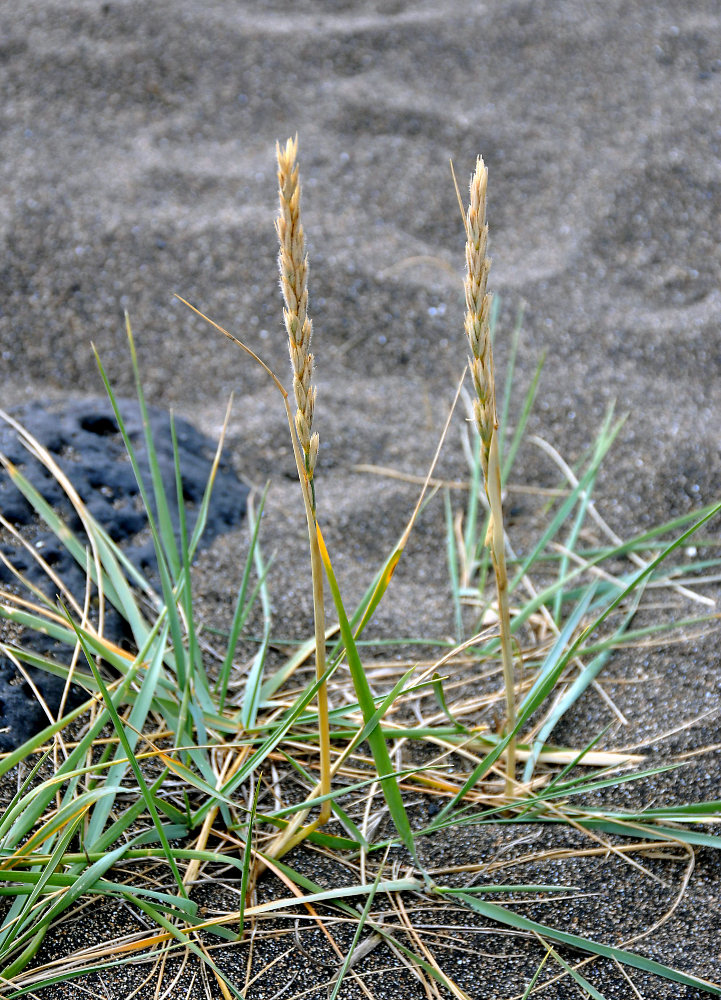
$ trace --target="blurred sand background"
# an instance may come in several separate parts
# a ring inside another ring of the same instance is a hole
[[[495,363],[502,381],[518,310],[525,309],[518,367],[519,401],[545,351],[541,391],[528,431],[548,439],[573,463],[590,446],[612,399],[628,417],[598,486],[601,509],[619,534],[638,530],[721,497],[721,240],[721,7],[716,0],[594,3],[570,0],[296,2],[29,0],[0,7],[0,339],[4,408],[31,399],[102,393],[89,341],[93,340],[119,393],[133,393],[122,311],[131,313],[148,397],[217,437],[229,393],[236,393],[228,445],[238,472],[251,485],[271,481],[264,544],[280,553],[271,572],[277,628],[285,635],[307,629],[310,607],[303,550],[304,522],[291,516],[297,491],[282,409],[266,375],[172,297],[177,291],[255,349],[279,373],[289,371],[276,272],[274,143],[298,132],[318,386],[319,510],[347,593],[357,596],[405,523],[418,488],[355,470],[363,462],[422,476],[429,464],[466,357],[462,326],[463,229],[448,165],[452,157],[463,192],[479,152],[489,168],[490,284],[500,303]],[[633,724],[606,742],[624,746],[669,731],[718,706],[718,653],[713,639],[614,662],[609,689]],[[453,630],[439,499],[423,516],[377,627],[378,635],[444,635]],[[664,928],[638,947],[660,960],[719,981],[719,862],[702,850],[684,902]],[[608,898],[590,909],[599,935],[616,940],[653,922],[670,902],[673,890],[646,904],[623,902],[624,882],[601,876]],[[202,555],[198,571],[207,619],[222,622],[243,553],[243,531]],[[628,792],[628,801],[718,799],[719,757],[706,753],[661,787]],[[592,692],[562,737],[581,741],[615,720]],[[717,724],[710,718],[650,751],[655,758],[716,743]],[[558,474],[538,449],[528,445],[513,481],[553,487]],[[532,534],[538,506],[520,493],[512,502],[510,532],[520,549]],[[438,473],[453,480],[467,477],[456,421]],[[607,997],[630,997],[628,985],[609,965],[595,982]],[[634,980],[645,997],[697,997],[693,990],[646,982]],[[507,983],[492,961],[499,998],[526,982],[510,962]],[[76,997],[75,986],[58,986],[57,997]],[[108,996],[124,996],[124,986],[108,982]],[[561,985],[547,996],[576,995]]]

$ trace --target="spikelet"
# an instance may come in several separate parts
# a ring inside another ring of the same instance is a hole
[[[293,373],[293,388],[297,409],[295,416],[295,427],[304,456],[307,479],[312,481],[318,453],[318,433],[312,433],[313,416],[316,388],[311,384],[314,357],[310,350],[312,323],[307,314],[308,295],[307,286],[308,265],[303,228],[300,217],[300,195],[299,170],[296,162],[297,138],[287,140],[285,148],[276,143],[278,168],[279,210],[276,226],[280,246],[279,259],[280,283],[285,303],[284,319],[289,341],[289,350]]]
[[[493,360],[490,336],[490,315],[491,297],[486,289],[491,260],[487,255],[488,226],[486,222],[486,202],[487,170],[482,159],[479,155],[470,184],[470,202],[466,217],[466,255],[467,273],[465,283],[466,312],[465,327],[472,355],[469,365],[475,390],[474,413],[481,441],[481,455],[484,477],[488,477],[488,463],[492,439],[497,426],[496,415]]]
[[[497,436],[494,371],[490,334],[490,310],[491,298],[486,289],[490,263],[487,253],[488,227],[486,221],[486,202],[487,172],[483,159],[479,155],[470,184],[470,202],[466,217],[466,252],[467,274],[465,284],[466,307],[465,328],[471,350],[469,365],[475,389],[474,413],[481,441],[481,459],[490,515],[486,543],[490,549],[496,583],[503,673],[506,702],[505,733],[512,733],[515,727],[515,684],[503,521],[499,443]],[[510,737],[506,753],[506,793],[510,798],[514,793],[516,748],[515,739]]]

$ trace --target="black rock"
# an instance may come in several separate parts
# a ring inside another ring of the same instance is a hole
[[[92,399],[58,404],[29,403],[11,414],[44,448],[67,476],[92,515],[131,560],[155,584],[158,580],[156,557],[139,487],[109,400]],[[81,604],[85,590],[85,573],[51,531],[36,522],[35,512],[4,470],[0,468],[0,513],[26,536],[32,524],[32,543]],[[14,749],[49,722],[27,682],[8,659],[0,657],[0,752]],[[187,531],[193,533],[217,446],[185,419],[174,418]],[[80,520],[59,483],[41,462],[27,451],[14,427],[4,422],[0,424],[0,450],[23,474],[79,537],[85,541]],[[245,512],[248,489],[238,478],[229,463],[221,458],[215,481],[201,547],[239,523]],[[177,542],[181,539],[175,484],[175,469],[168,411],[150,407],[149,419],[158,462]],[[155,515],[150,469],[138,402],[124,399],[119,404],[122,419],[136,455],[145,491]],[[40,566],[21,545],[6,536],[0,549],[9,561],[54,601],[56,589]],[[58,710],[65,682],[38,669],[26,668],[53,713]],[[57,655],[63,650],[51,639],[33,632],[24,634],[21,641],[40,653]],[[105,635],[117,644],[127,639],[127,626],[111,608],[106,620]],[[88,695],[73,686],[66,704],[76,705]],[[0,563],[0,585],[5,586],[15,579],[5,565]]]

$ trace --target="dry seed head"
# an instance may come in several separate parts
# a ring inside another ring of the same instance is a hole
[[[302,224],[300,218],[300,188],[296,138],[287,140],[285,147],[276,145],[278,167],[279,211],[276,226],[280,246],[279,259],[280,283],[285,303],[284,320],[289,340],[289,351],[293,372],[293,387],[297,408],[295,424],[299,442],[304,453],[307,478],[312,479],[318,452],[318,435],[311,433],[316,389],[311,385],[313,370],[313,356],[310,350],[312,323],[307,314],[308,293],[307,288],[308,265]]]
[[[486,202],[487,170],[482,159],[479,155],[470,184],[470,202],[466,217],[466,229],[467,233],[466,256],[467,273],[465,283],[466,312],[465,327],[472,355],[469,365],[477,398],[474,404],[475,417],[482,444],[481,454],[484,474],[487,473],[491,442],[496,426],[495,395],[493,363],[490,335],[490,312],[491,296],[486,290],[487,280],[491,262],[487,255],[488,227],[486,221]]]

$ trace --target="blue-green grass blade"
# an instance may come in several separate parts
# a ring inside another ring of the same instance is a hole
[[[545,955],[528,984],[520,1000],[527,1000],[533,989],[550,955],[550,946],[543,942],[547,949]]]
[[[274,694],[286,681],[294,673],[296,669],[312,655],[315,649],[315,638],[311,637],[299,646],[295,653],[276,671],[266,678],[261,688],[260,701],[262,705],[267,705]],[[331,625],[326,630],[325,637],[327,643],[338,631],[338,625]],[[329,656],[329,662],[333,662],[334,656]]]
[[[120,789],[109,786],[97,787],[62,803],[50,819],[39,828],[34,829],[36,823],[50,801],[55,799],[56,792],[66,777],[57,775],[32,789],[19,800],[14,807],[3,814],[0,823],[0,838],[2,838],[4,850],[18,850],[22,853],[29,853],[39,841],[47,839],[59,830],[77,814],[83,812],[99,798],[116,793]],[[29,840],[25,840],[29,832],[35,829]]]
[[[126,737],[128,747],[134,751],[151,709],[162,665],[168,631],[167,623],[160,637],[129,716]],[[114,799],[106,798],[94,808],[84,838],[87,845],[93,847],[100,836],[115,803]],[[110,785],[120,785],[129,767],[127,756],[111,767],[107,774],[106,783]],[[116,759],[122,758],[126,748],[119,745],[116,751]]]
[[[222,859],[223,864],[242,872],[242,861],[231,854],[220,854],[214,851],[178,848],[175,853],[179,860],[196,860],[212,863]],[[144,844],[157,837],[156,832],[149,829],[141,832],[125,845],[128,849],[123,856],[123,861],[144,860],[148,859],[156,860],[160,857],[157,847],[141,847],[133,848],[132,844]],[[66,864],[91,863],[104,857],[107,851],[101,850],[92,852],[66,852],[64,860]],[[32,858],[21,859],[14,862],[13,875],[17,874],[19,866],[29,867],[47,863],[51,855],[47,854],[34,854]],[[181,907],[186,912],[197,912],[197,906],[194,902],[175,895],[160,893],[158,898],[165,898],[174,905]],[[182,835],[185,825],[177,827],[166,826],[166,833],[174,838]],[[110,887],[116,887],[121,884],[114,881],[106,883]],[[57,875],[58,878],[67,878],[71,880],[72,876]],[[158,895],[157,891],[153,890],[154,895]],[[98,885],[106,885],[101,881]]]
[[[119,897],[127,893],[134,895],[138,894],[153,900],[162,910],[176,917],[187,919],[197,917],[197,904],[191,900],[150,888],[144,885],[136,886],[117,881],[111,881],[100,878],[85,890],[88,895]],[[0,895],[18,894],[24,897],[27,905],[27,899],[44,894],[53,894],[57,896],[57,890],[75,887],[78,880],[78,873],[64,874],[53,871],[44,879],[44,873],[37,871],[19,871],[13,870],[6,882],[18,883],[9,887],[4,886],[0,887]],[[84,858],[85,866],[79,871],[83,872],[90,862]],[[104,854],[95,858],[100,861],[106,858]],[[125,852],[122,859],[127,859],[129,852]]]
[[[449,490],[444,489],[444,505],[446,536],[446,554],[454,613],[456,634],[456,641],[460,644],[464,641],[462,608],[460,599],[459,584],[459,572],[458,559],[453,521],[453,514]]]
[[[345,646],[347,659],[357,698],[366,724],[375,714],[375,704],[355,642],[353,633],[347,617],[333,569],[320,529],[317,532],[321,555],[340,624],[341,635]],[[398,833],[411,856],[415,857],[414,839],[401,794],[394,776],[394,771],[383,734],[376,725],[368,734],[367,739],[372,752],[381,786],[392,818]]]
[[[200,540],[207,524],[208,511],[213,488],[217,474],[231,413],[233,398],[232,392],[228,402],[218,443],[202,499],[198,511],[198,515],[188,549],[192,558],[195,554]]]
[[[166,491],[158,461],[146,402],[141,380],[134,339],[131,328],[129,316],[126,311],[125,318],[126,330],[129,346],[137,396],[141,414],[149,466],[159,533],[163,548],[173,579],[177,579],[181,568],[181,562],[176,542]],[[182,491],[178,502],[182,502]]]
[[[606,652],[628,647],[640,641],[667,631],[675,631],[699,625],[707,624],[720,617],[716,614],[707,614],[657,623],[642,628],[625,630],[621,633],[615,633],[607,638],[590,643],[581,647],[577,653],[581,656]]]
[[[125,558],[103,529],[97,524],[79,498],[68,496],[69,500],[78,514],[90,539],[95,543],[100,560],[103,592],[112,605],[124,615],[133,629],[139,643],[143,632],[142,622],[135,600],[123,574],[118,571],[117,560]],[[16,486],[59,539],[84,572],[88,572],[91,578],[97,584],[95,562],[88,563],[85,547],[29,481],[7,461],[8,471]],[[34,452],[53,477],[58,478],[61,472],[39,444]],[[133,566],[131,577],[147,591],[149,585]],[[29,443],[34,440],[27,434]]]
[[[324,833],[319,829],[307,834],[305,838],[308,842],[333,851],[358,851],[358,842],[354,839],[332,834]],[[258,814],[257,822],[265,823],[283,831],[288,825],[287,821],[271,815]],[[278,864],[276,859],[273,864]]]
[[[448,678],[443,678],[435,671],[432,678],[432,685],[435,697],[438,705],[454,727],[455,731],[466,733],[466,728],[459,723],[453,716],[448,706],[443,689],[442,681]]]
[[[119,427],[138,486],[141,498],[148,520],[148,525],[152,536],[165,607],[170,623],[170,628],[174,651],[174,662],[180,688],[184,688],[187,682],[187,668],[182,631],[177,611],[176,600],[171,577],[171,571],[178,575],[180,563],[171,524],[172,546],[174,553],[174,560],[168,563],[169,557],[165,550],[133,447],[124,424],[116,398],[96,350],[95,357]],[[169,520],[167,500],[161,487],[160,494],[165,501],[165,511]],[[153,449],[156,471],[158,475],[157,458]],[[147,410],[142,418],[147,426]],[[132,344],[132,334],[128,325],[129,336]],[[153,463],[148,452],[152,471]],[[134,356],[134,349],[131,345],[131,350]]]
[[[548,792],[553,792],[557,787],[563,783],[563,779],[577,766],[581,763],[583,759],[600,741],[610,729],[610,723],[583,748],[579,752],[574,759],[564,766],[559,773],[554,776],[550,782],[546,790]]]
[[[52,748],[48,748],[45,752],[41,754],[18,788],[15,794],[10,801],[4,808],[5,813],[11,811],[18,805],[18,803],[23,799],[40,769],[47,759],[52,751]],[[0,840],[0,852],[4,849],[5,845]]]
[[[544,350],[539,361],[531,383],[525,397],[521,414],[515,428],[513,437],[505,455],[502,468],[502,484],[506,483],[510,475],[516,456],[525,433],[529,417],[535,401],[546,356],[546,352]]]
[[[605,777],[585,777],[550,788],[545,789],[535,795],[516,799],[512,805],[504,804],[488,808],[479,813],[467,813],[452,816],[446,823],[447,808],[441,811],[433,822],[423,832],[432,832],[445,826],[461,823],[465,825],[492,822],[503,823],[510,809],[514,810],[511,822],[552,821],[553,817],[549,814],[546,803],[558,799],[567,800],[571,797],[590,794],[603,788],[616,786],[640,780],[682,767],[684,763],[673,763],[657,767],[622,775],[613,775]],[[563,811],[566,816],[573,815],[574,821],[581,823],[588,817],[595,815],[592,809],[571,809],[566,802]],[[607,767],[601,774],[613,770]],[[611,814],[604,812],[603,816]]]
[[[473,895],[484,895],[522,893],[546,893],[544,894],[579,892],[579,888],[574,886],[566,886],[550,884],[495,884],[491,885],[481,885],[459,888],[435,886],[435,891],[442,895],[461,895],[465,893]]]
[[[148,630],[148,625],[140,609],[136,595],[126,579],[126,574],[148,597],[152,596],[152,589],[145,578],[132,566],[132,571],[127,568],[132,565],[103,529],[88,515],[87,533],[92,534],[97,548],[103,576],[103,585],[106,590],[109,585],[111,594],[116,595],[112,603],[130,626],[136,645],[141,646],[145,640]]]
[[[335,800],[351,793],[367,788],[372,785],[378,783],[378,777],[374,775],[366,779],[346,785],[338,786],[326,794],[306,799],[300,802],[282,807],[266,817],[266,819],[283,818],[303,810],[321,805],[325,801],[335,802]],[[427,765],[408,768],[394,772],[395,777],[399,780],[422,772],[431,769],[433,765]]]
[[[0,606],[0,613],[2,617],[22,627],[50,637],[67,646],[74,646],[74,636],[73,632],[49,618],[26,611],[8,606]],[[21,648],[11,643],[6,643],[7,648],[17,649]]]
[[[91,651],[85,643],[80,631],[76,631],[89,665],[101,689],[105,707],[109,714],[116,732],[124,748],[134,773],[137,782],[163,847],[163,851],[170,867],[181,895],[188,896],[176,864],[158,814],[154,799],[149,790],[146,782],[129,742],[125,728],[104,682],[96,665]]]
[[[138,957],[135,953],[124,958],[95,962],[64,969],[60,974],[49,975],[39,983],[34,982],[27,986],[15,990],[5,995],[4,1000],[18,1000],[22,997],[30,997],[30,1000],[37,1000],[39,990],[45,989],[55,985],[62,984],[96,973],[101,975],[106,974],[110,971],[128,965],[137,965]],[[179,950],[184,946],[179,943],[171,944],[164,943],[161,949],[148,948],[143,954],[143,958],[148,961],[155,960]]]
[[[537,691],[541,688],[547,688],[547,677],[552,676],[557,677],[559,664],[567,662],[567,654],[570,640],[576,631],[587,612],[597,590],[597,584],[595,580],[587,587],[582,597],[567,620],[546,657],[530,690],[521,704],[520,712],[522,711],[526,700],[535,699]]]
[[[125,676],[129,670],[136,671],[138,664],[143,665],[154,643],[165,616],[161,614],[153,626],[145,629],[145,639],[137,656],[132,660],[115,646],[93,632],[78,626],[88,646],[121,674]],[[68,665],[34,652],[30,649],[9,643],[0,644],[0,649],[5,650],[10,657],[14,656],[22,662],[41,669],[55,676],[67,679],[70,674]],[[73,673],[73,681],[87,690],[95,692],[99,689],[93,675],[77,668]],[[177,684],[161,674],[156,685],[169,693],[177,691]],[[68,635],[67,645],[73,645],[75,641],[75,632],[71,630],[62,630]],[[133,703],[136,697],[134,690],[127,693],[128,702]],[[22,623],[29,627],[34,627],[31,619],[24,619]],[[52,726],[43,731],[49,734]],[[66,716],[67,722],[71,721],[70,716]],[[13,620],[20,622],[13,614]],[[4,772],[0,765],[0,775]],[[54,732],[59,731],[56,724]],[[62,637],[59,630],[57,636]]]
[[[256,782],[250,811],[245,839],[245,846],[243,855],[241,885],[239,907],[239,923],[237,935],[238,940],[242,939],[244,928],[246,899],[248,891],[253,834],[257,810],[257,805],[261,781],[259,776]]]
[[[38,912],[32,913],[34,905],[62,862],[65,852],[77,829],[84,817],[82,813],[68,823],[57,843],[52,854],[41,872],[32,873],[36,876],[35,884],[28,893],[17,915],[5,921],[3,927],[0,931],[0,954],[5,953],[17,937],[19,933],[26,929],[28,922],[37,920]],[[10,880],[15,880],[15,873],[11,873]]]
[[[439,814],[439,818],[446,815],[484,775],[505,749],[512,735],[517,734],[530,716],[542,703],[553,687],[569,659],[576,654],[586,635],[597,629],[619,604],[624,600],[666,559],[668,555],[682,545],[700,528],[721,512],[721,503],[713,506],[697,521],[670,544],[641,570],[634,574],[632,580],[591,624],[577,638],[544,684],[539,687],[535,685],[526,697],[518,714],[517,723],[512,733],[508,734],[474,770],[459,791]]]
[[[216,964],[212,959],[196,942],[193,938],[170,921],[154,907],[145,900],[127,894],[127,901],[141,910],[170,935],[180,942],[192,952],[219,977],[237,1000],[244,1000],[244,996],[227,976]]]
[[[593,623],[578,636],[570,648],[567,655],[568,660],[575,655],[583,644],[586,635],[590,634],[601,625],[618,606],[638,589],[668,557],[673,552],[681,546],[701,527],[721,512],[721,503],[719,503],[675,540],[668,545],[642,569],[632,575],[630,581],[606,607],[598,616]]]
[[[368,894],[372,889],[372,885],[366,884],[331,888],[311,893],[306,896],[278,899],[261,903],[253,908],[254,913],[267,913],[291,907],[327,902],[342,901],[349,897],[363,896]],[[411,891],[423,891],[426,885],[418,879],[409,877],[384,881],[380,882],[377,888],[377,892],[385,893]],[[274,866],[278,864],[277,860],[273,862]],[[358,913],[354,911],[356,918]]]
[[[84,762],[87,755],[104,726],[110,722],[110,715],[106,709],[100,709],[85,735],[59,767],[52,781],[46,781],[40,789],[35,789],[32,799],[17,820],[17,828],[14,832],[18,840],[30,832],[56,793],[56,786],[75,772]],[[75,719],[92,705],[98,706],[93,699],[34,737],[7,758],[0,769],[0,775],[5,773],[29,752],[42,745],[43,741],[58,732],[68,720]],[[111,702],[116,708],[126,699],[128,689],[138,673],[142,662],[140,658],[136,659],[127,670],[112,696]],[[73,783],[76,779],[71,778],[68,784],[68,791],[64,797],[66,802],[73,796]],[[0,824],[4,825],[8,819],[6,814]]]
[[[361,935],[369,916],[370,910],[383,874],[383,866],[381,865],[368,895],[356,927],[352,941],[341,967],[337,974],[335,983],[333,989],[327,1000],[336,1000],[344,978],[350,965],[352,958]]]
[[[605,996],[593,986],[575,969],[546,942],[540,939],[544,946],[547,948],[548,952],[562,969],[583,989],[584,989],[593,1000],[606,1000]]]
[[[177,574],[180,591],[179,596],[183,604],[188,643],[188,663],[189,679],[199,691],[204,688],[207,693],[206,702],[210,708],[211,701],[206,677],[203,668],[201,655],[196,632],[193,608],[191,565],[191,558],[189,550],[186,512],[182,481],[182,475],[174,414],[170,412],[170,425],[179,529],[181,564]]]
[[[142,814],[145,810],[145,802],[141,795],[136,801],[119,815],[117,819],[98,836],[94,842],[90,842],[87,836],[83,840],[85,855],[91,857],[94,853],[106,851],[121,836],[125,836],[132,825]],[[158,793],[167,776],[167,769],[164,769],[152,785],[149,790],[159,807],[168,805],[158,798]],[[178,810],[174,810],[171,818],[182,832],[177,835],[182,836],[187,831],[187,825],[183,822],[184,816]],[[141,838],[155,831],[148,831],[133,839],[132,843],[141,843]]]
[[[16,939],[15,946],[17,949],[27,942],[32,949],[34,942],[29,940],[43,934],[49,925],[78,899],[91,889],[95,882],[121,858],[127,849],[126,845],[122,845],[91,865],[73,881],[65,893],[48,908],[34,927],[23,933]],[[30,954],[26,951],[0,971],[4,978],[11,981],[25,966],[33,956],[34,952]]]
[[[354,822],[336,801],[331,800],[333,814],[340,823],[352,836],[353,840],[343,838],[349,845],[347,849],[358,850],[362,848],[367,849],[371,846]],[[294,758],[287,753],[283,753],[289,764],[302,775],[312,788],[316,782],[312,775]]]
[[[236,600],[226,653],[219,674],[215,689],[218,698],[220,712],[224,708],[228,685],[240,633],[252,607],[260,584],[258,583],[250,600],[246,601],[246,597],[253,565],[253,556],[258,543],[261,520],[269,487],[266,483],[259,506],[258,515],[252,528],[249,549],[246,559],[242,577]],[[265,698],[262,688],[261,690],[261,699]]]
[[[210,789],[216,798],[230,795],[248,776],[252,771],[258,769],[270,753],[274,751],[314,697],[320,687],[333,673],[335,666],[331,663],[320,679],[315,680],[304,689],[287,712],[277,723],[255,752],[219,790]],[[214,805],[213,801],[208,801],[194,813],[193,823],[196,827],[203,819],[207,812]],[[232,803],[237,808],[239,804]]]
[[[88,567],[88,563],[86,550],[77,537],[48,503],[16,467],[0,456],[0,458],[14,484],[71,555],[85,572]],[[122,603],[108,580],[103,589],[108,600],[116,607]],[[89,573],[96,584],[95,569],[91,562]]]
[[[526,573],[543,552],[550,541],[567,521],[568,517],[583,493],[587,490],[597,474],[598,467],[613,443],[623,424],[623,420],[619,420],[598,437],[594,459],[579,478],[577,486],[573,488],[561,504],[538,541],[527,556],[523,560],[513,580],[509,586],[509,591],[513,592]]]
[[[680,843],[721,850],[721,836],[688,829],[680,826],[666,827],[655,822],[644,821],[643,815],[626,819],[608,812],[603,817],[595,818],[584,815],[580,821],[581,825],[604,832],[636,837],[641,836],[658,840],[674,840]],[[721,819],[721,808],[716,816]],[[684,820],[679,817],[675,821],[680,823]]]
[[[488,771],[505,750],[511,738],[519,733],[522,727],[530,717],[542,704],[554,688],[566,667],[570,655],[567,650],[555,663],[550,671],[545,672],[537,679],[519,707],[516,724],[513,730],[497,743],[480,764],[476,766],[461,788],[438,814],[438,820],[448,814],[466,794]],[[592,598],[594,583],[587,590],[588,599]]]
[[[598,469],[605,453],[603,446],[609,431],[613,410],[612,405],[608,410],[600,431],[596,439],[594,452],[591,459],[590,466],[594,471],[586,487],[580,496],[577,511],[565,543],[565,547],[570,553],[574,551],[581,529],[585,521]],[[561,621],[562,591],[559,589],[556,593],[552,610],[553,617],[557,624]],[[566,574],[569,563],[569,557],[567,552],[562,552],[557,575],[562,579]]]
[[[256,531],[262,517],[262,506],[256,519],[250,502],[248,508],[249,523],[252,527],[253,533],[256,540],[252,550],[255,569],[259,584],[259,591],[264,624],[260,647],[253,659],[247,678],[241,710],[241,722],[245,729],[251,729],[255,726],[260,702],[265,662],[271,633],[271,603],[266,580],[267,568],[264,563]]]
[[[689,974],[673,969],[655,961],[622,949],[600,943],[584,937],[555,929],[536,922],[496,904],[480,900],[468,894],[459,893],[454,897],[485,918],[518,930],[527,931],[552,940],[581,950],[588,953],[616,960],[622,964],[659,976],[669,981],[697,988],[712,995],[721,996],[721,987],[717,985]]]
[[[625,615],[608,646],[594,657],[592,661],[587,664],[562,697],[555,705],[540,729],[531,747],[531,753],[524,768],[523,782],[530,781],[539,755],[557,723],[581,696],[605,665],[613,650],[619,643],[635,615],[644,590],[644,581],[632,596],[631,606]]]

